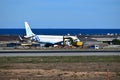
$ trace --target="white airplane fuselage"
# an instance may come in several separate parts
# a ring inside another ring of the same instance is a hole
[[[59,36],[51,35],[37,35],[31,38],[31,39],[35,41],[46,43],[56,44],[54,43],[56,43],[64,41],[63,40],[63,36]]]
[[[26,38],[30,38],[33,42],[34,41],[46,44],[49,43],[49,44],[53,44],[53,45],[57,43],[63,42],[63,38],[64,36],[61,36],[57,35],[59,36],[55,35],[37,35],[33,33],[27,22],[25,22],[25,26],[26,34],[24,37]],[[70,38],[74,39],[72,40],[76,42],[79,41],[81,41],[75,36],[65,36]]]

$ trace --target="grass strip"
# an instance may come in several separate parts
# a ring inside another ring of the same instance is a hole
[[[120,56],[47,56],[49,57],[46,56],[44,57],[0,57],[0,64],[9,63],[54,63],[63,62],[61,63],[65,62],[69,63],[80,62],[120,62]]]

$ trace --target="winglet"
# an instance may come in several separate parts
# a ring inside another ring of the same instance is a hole
[[[23,40],[21,36],[19,34],[19,39],[22,41]]]

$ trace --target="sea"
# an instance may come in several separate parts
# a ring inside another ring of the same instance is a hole
[[[120,29],[32,29],[33,33],[41,35],[69,35],[67,34],[74,35],[101,35],[112,34],[116,34],[120,35]],[[25,29],[0,29],[0,35],[25,35],[26,34]]]

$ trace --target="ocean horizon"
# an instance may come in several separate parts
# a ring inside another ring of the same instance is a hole
[[[32,29],[33,33],[43,35],[68,35],[66,34],[75,35],[79,35],[77,34],[86,35],[105,35],[109,33],[110,34],[120,34],[120,29]],[[25,29],[0,29],[0,35],[22,35],[26,34]]]

